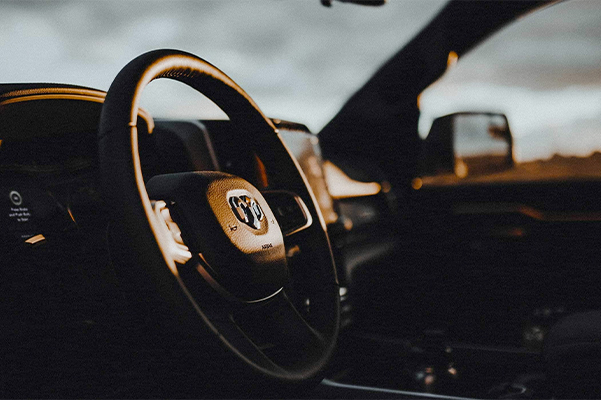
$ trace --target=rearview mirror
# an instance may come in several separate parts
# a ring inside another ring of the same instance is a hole
[[[349,3],[368,6],[380,6],[385,4],[387,0],[337,0],[340,2],[345,3]],[[327,7],[331,7],[332,5],[332,0],[321,0],[321,4]]]
[[[462,112],[447,115],[435,119],[429,133],[424,142],[424,151],[422,159],[422,174],[431,175],[453,173],[461,178],[471,176],[503,171],[512,168],[514,164],[512,137],[507,118],[504,114],[491,113]]]

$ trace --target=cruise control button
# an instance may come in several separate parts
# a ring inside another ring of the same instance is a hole
[[[266,191],[262,193],[273,211],[275,211],[275,215],[282,230],[285,235],[289,235],[311,226],[312,220],[307,208],[302,199],[293,193],[285,191]]]

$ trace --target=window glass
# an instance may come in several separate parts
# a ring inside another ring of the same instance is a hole
[[[497,33],[467,54],[440,79],[423,92],[420,98],[421,119],[419,128],[422,138],[427,135],[434,118],[455,112],[470,111],[499,112],[507,115],[513,139],[513,157],[517,164],[511,173],[506,171],[504,176],[550,178],[583,175],[601,175],[601,74],[601,2],[581,0],[558,3],[526,16]]]
[[[447,0],[418,0],[390,1],[382,7],[364,7],[336,2],[330,8],[322,6],[319,0],[109,0],[101,1],[79,0],[62,0],[48,1],[0,1],[0,27],[0,77],[3,82],[54,82],[80,84],[106,90],[119,70],[135,57],[147,51],[159,48],[176,48],[196,54],[220,68],[246,90],[268,116],[300,122],[317,132],[331,119],[349,97],[390,57],[416,34],[442,7]],[[155,116],[171,118],[218,118],[223,116],[192,90],[165,80],[150,84],[141,103]]]

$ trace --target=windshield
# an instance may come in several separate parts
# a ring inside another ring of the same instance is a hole
[[[601,151],[601,43],[601,1],[581,1],[562,2],[527,16],[509,25],[463,57],[439,80],[420,95],[420,136],[426,137],[435,117],[461,111],[487,111],[500,112],[507,115],[513,137],[513,156],[516,162],[525,163],[554,158],[558,163],[565,164],[563,159],[569,157],[586,157]],[[598,163],[587,163],[575,168],[567,168],[563,164],[564,175],[580,175],[599,170]],[[528,166],[535,173],[523,174],[541,177],[543,170],[551,171],[547,163],[543,166],[535,163]]]
[[[323,7],[318,0],[283,1],[279,0],[127,1],[0,1],[2,20],[0,27],[0,79],[4,82],[56,82],[77,84],[107,90],[114,77],[125,64],[138,55],[155,48],[175,48],[193,53],[216,65],[243,87],[268,116],[301,122],[317,132],[331,119],[351,94],[355,91],[395,52],[411,39],[443,5],[444,1],[391,1],[381,7],[365,7],[335,2],[331,8]],[[191,90],[176,83],[163,81],[152,83],[145,93],[142,105],[156,116],[182,118],[220,118],[222,114]]]

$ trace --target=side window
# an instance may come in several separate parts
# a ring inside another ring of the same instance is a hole
[[[477,112],[500,113],[506,115],[510,126],[514,165],[505,171],[487,174],[486,179],[569,179],[575,177],[601,178],[601,45],[601,1],[565,1],[533,13],[504,28],[450,66],[446,74],[420,95],[420,135],[425,139],[437,117],[459,112]]]

